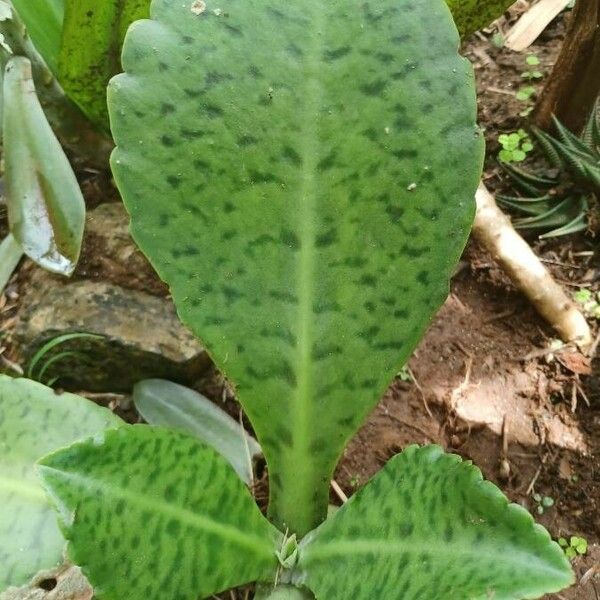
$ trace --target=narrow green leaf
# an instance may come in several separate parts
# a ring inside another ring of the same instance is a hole
[[[27,31],[37,50],[41,55],[49,68],[55,75],[58,71],[58,61],[64,12],[64,0],[10,0],[27,29]]]
[[[493,484],[483,481],[480,471],[455,455],[445,454],[437,445],[423,448],[412,446],[388,462],[385,468],[331,518],[301,542],[298,580],[314,590],[317,600],[366,600],[396,598],[404,600],[488,600],[521,600],[560,590],[573,582],[573,573],[560,548],[523,508],[509,502]]]
[[[193,438],[172,430],[139,425],[124,427],[107,432],[103,439],[96,438],[75,444],[40,460],[40,470],[44,484],[55,503],[63,533],[69,542],[68,553],[72,561],[81,567],[95,589],[95,596],[101,600],[140,600],[163,599],[196,600],[235,586],[273,577],[277,567],[276,551],[282,536],[262,515],[246,488],[226,461],[212,449]]]
[[[252,458],[262,453],[260,446],[253,437],[247,434],[242,426],[212,402],[200,394],[186,387],[164,380],[152,379],[139,382],[133,389],[133,400],[140,414],[149,424],[172,427],[191,434],[212,447],[228,460],[243,481],[250,486],[253,480]]]
[[[35,378],[35,371],[38,364],[48,353],[56,347],[70,340],[75,339],[87,338],[96,339],[101,339],[101,336],[85,332],[75,332],[58,336],[51,339],[45,343],[36,352],[31,359],[27,371],[27,376],[30,378]],[[42,375],[38,372],[38,378]]]
[[[58,394],[43,385],[24,379],[13,379],[0,374],[0,591],[9,586],[23,585],[38,571],[60,565],[63,557],[64,540],[56,524],[55,517],[34,470],[35,462],[42,456],[79,438],[92,435],[109,427],[117,427],[122,421],[109,411],[75,395],[66,393]]]
[[[112,126],[118,148],[112,158],[113,173],[132,218],[132,234],[170,288],[182,319],[202,340],[219,367],[233,380],[269,463],[272,519],[302,536],[326,516],[330,478],[340,452],[414,348],[448,291],[448,281],[465,243],[474,213],[474,193],[480,176],[483,142],[476,125],[472,67],[457,54],[458,37],[444,1],[329,2],[298,0],[275,4],[257,0],[229,0],[225,6],[186,1],[154,0],[150,19],[132,25],[122,54],[126,73],[114,79],[108,89]]]
[[[65,16],[59,64],[59,79],[62,86],[70,97],[93,122],[108,130],[108,114],[106,104],[106,87],[110,78],[121,70],[120,57],[123,40],[128,27],[134,21],[148,16],[150,0],[73,0],[65,0]]]
[[[85,204],[75,175],[60,145],[48,123],[35,92],[29,60],[23,57],[12,57],[7,64],[4,80],[4,103],[3,118],[6,195],[11,232],[26,254],[41,266],[51,271],[67,275],[72,273],[79,257],[85,217]]]
[[[16,241],[12,235],[8,234],[2,241],[0,244],[0,294],[2,293],[15,270],[23,254],[21,247]]]
[[[576,135],[565,126],[553,115],[553,122],[562,143],[568,148],[570,148],[583,157],[587,157],[592,160],[595,158],[593,155],[591,147],[586,144],[583,140]]]

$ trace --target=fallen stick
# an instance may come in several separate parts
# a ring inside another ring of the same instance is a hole
[[[509,219],[498,207],[493,196],[481,182],[476,195],[477,210],[472,234],[489,252],[507,274],[519,290],[525,294],[543,318],[547,320],[565,342],[574,342],[584,348],[589,346],[592,342],[591,332],[585,318],[574,302],[569,298],[525,241],[514,229]]]

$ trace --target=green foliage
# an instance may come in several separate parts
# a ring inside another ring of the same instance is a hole
[[[141,381],[134,387],[133,398],[137,410],[149,424],[166,426],[178,429],[196,437],[213,448],[221,455],[227,459],[243,481],[249,485],[253,482],[252,459],[262,453],[261,448],[254,438],[247,434],[242,426],[212,402],[195,391],[172,382],[158,379]]]
[[[507,163],[514,162],[521,162],[526,159],[527,154],[533,150],[533,145],[528,133],[524,129],[520,129],[516,132],[506,134],[502,134],[497,138],[503,149],[499,153],[498,158],[502,161]]]
[[[76,355],[76,352],[70,351],[53,352],[56,348],[71,340],[84,338],[97,339],[101,337],[97,335],[83,332],[77,332],[62,335],[51,339],[35,352],[30,361],[27,370],[27,376],[32,379],[36,380],[50,386],[54,384],[57,378],[44,382],[44,378],[46,373],[51,366],[64,359]],[[45,361],[40,365],[42,360]]]
[[[593,111],[581,136],[577,136],[564,127],[558,120],[554,119],[558,137],[554,137],[536,128],[532,130],[552,169],[540,175],[528,172],[510,165],[502,164],[521,196],[498,195],[497,198],[503,206],[513,209],[522,216],[514,220],[515,227],[526,229],[540,230],[544,232],[540,237],[545,238],[569,234],[584,230],[587,226],[587,215],[595,199],[600,195],[600,109],[598,104]]]
[[[563,548],[565,555],[571,560],[580,555],[586,555],[588,547],[588,543],[586,539],[582,537],[575,536],[571,536],[569,540],[565,538],[561,537],[558,541],[559,545]]]
[[[500,17],[514,2],[510,0],[446,0],[447,3],[451,10],[458,29],[461,34],[461,37],[465,37],[478,30],[490,24],[496,19]]]
[[[282,536],[262,515],[248,491],[230,465],[212,449],[193,438],[176,431],[140,425],[122,427],[54,453],[40,461],[42,478],[57,511],[61,528],[68,541],[69,558],[81,567],[95,587],[96,598],[111,600],[166,599],[196,600],[248,582],[272,579],[277,567],[276,549],[280,546]]]
[[[65,0],[65,13],[59,64],[59,80],[69,97],[74,100],[91,120],[108,130],[108,114],[106,104],[106,86],[110,78],[121,70],[120,58],[122,43],[128,27],[133,21],[148,16],[150,0],[73,0]]]
[[[40,570],[55,567],[62,562],[64,540],[56,524],[53,512],[34,470],[35,462],[44,454],[66,445],[81,437],[92,435],[108,427],[119,426],[120,420],[109,411],[99,407],[80,397],[66,393],[58,395],[52,390],[34,382],[0,375],[0,507],[0,591],[11,585],[22,585]]]
[[[467,237],[474,210],[473,196],[479,177],[484,144],[476,127],[472,69],[457,53],[458,38],[442,2],[407,4],[389,0],[377,4],[294,2],[278,5],[232,0],[224,13],[195,4],[155,1],[152,21],[140,21],[131,29],[122,55],[126,73],[114,79],[108,91],[112,128],[118,148],[111,159],[116,180],[132,219],[132,235],[171,289],[181,318],[202,340],[219,367],[234,383],[269,463],[272,517],[298,535],[306,533],[326,516],[329,481],[340,452],[408,356],[448,291],[448,280]]]
[[[539,79],[543,78],[543,73],[535,68],[531,70],[527,70],[521,73],[522,78],[530,81]],[[540,63],[539,59],[536,55],[530,54],[526,58],[526,64],[530,67],[538,66]]]
[[[441,448],[434,446],[423,448],[411,446],[389,461],[370,483],[349,500],[337,513],[302,541],[300,551],[299,572],[295,580],[309,586],[315,593],[317,600],[396,598],[404,600],[445,600],[449,598],[509,600],[538,597],[546,592],[557,591],[573,582],[573,575],[559,547],[521,506],[509,503],[496,487],[483,480],[479,470],[454,455],[444,454]]]
[[[64,12],[64,0],[10,0],[27,29],[28,34],[49,68],[55,75],[58,71],[58,58],[60,49]]]
[[[3,90],[3,120],[6,197],[11,232],[25,254],[41,266],[53,272],[68,275],[74,270],[80,252],[85,216],[85,205],[77,180],[63,151],[47,121],[36,94],[31,73],[31,65],[28,59],[17,56],[10,59],[5,71]]]
[[[600,320],[600,293],[595,293],[588,289],[584,288],[579,290],[574,294],[574,298],[582,307],[586,315]]]

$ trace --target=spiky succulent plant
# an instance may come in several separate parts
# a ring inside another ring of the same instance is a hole
[[[507,163],[503,163],[502,167],[509,176],[520,196],[497,195],[497,199],[502,206],[515,210],[520,216],[513,221],[517,228],[543,231],[541,238],[555,237],[584,230],[588,227],[590,214],[600,197],[600,100],[596,105],[581,135],[577,136],[563,125],[558,119],[554,118],[557,138],[537,128],[533,127],[532,131],[551,167],[542,174],[532,173]]]

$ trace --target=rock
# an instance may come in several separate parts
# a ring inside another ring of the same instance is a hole
[[[99,392],[128,392],[138,380],[152,377],[168,379],[188,385],[205,372],[210,363],[209,357],[190,332],[180,324],[171,300],[134,290],[128,290],[114,284],[89,281],[77,281],[57,286],[54,281],[49,285],[42,284],[46,276],[41,270],[36,272],[36,284],[24,294],[14,336],[19,345],[23,365],[27,366],[37,351],[47,342],[65,334],[83,332],[102,336],[96,339],[84,338],[72,339],[59,344],[40,360],[30,375],[45,383],[57,377],[57,385],[72,390],[80,389]]]
[[[149,292],[154,295],[168,296],[168,288],[158,277],[149,262],[134,243],[129,233],[129,217],[122,202],[102,204],[88,212],[84,239],[80,259],[72,280],[89,279],[97,281],[109,281],[126,288]]]
[[[0,600],[91,600],[93,596],[93,590],[79,568],[66,565],[54,570],[43,572],[35,576],[30,584],[19,588],[12,587],[0,594]]]
[[[20,307],[13,335],[25,372],[32,358],[47,342],[65,334],[83,332],[99,335],[100,339],[78,338],[60,343],[43,357],[30,375],[46,383],[56,378],[56,384],[66,389],[96,392],[128,392],[138,380],[150,377],[166,378],[184,384],[190,384],[204,373],[210,364],[207,354],[191,333],[181,325],[165,285],[158,277],[147,260],[135,245],[129,234],[129,219],[122,203],[106,203],[88,212],[81,258],[71,281],[46,272],[28,263],[22,270]]]

